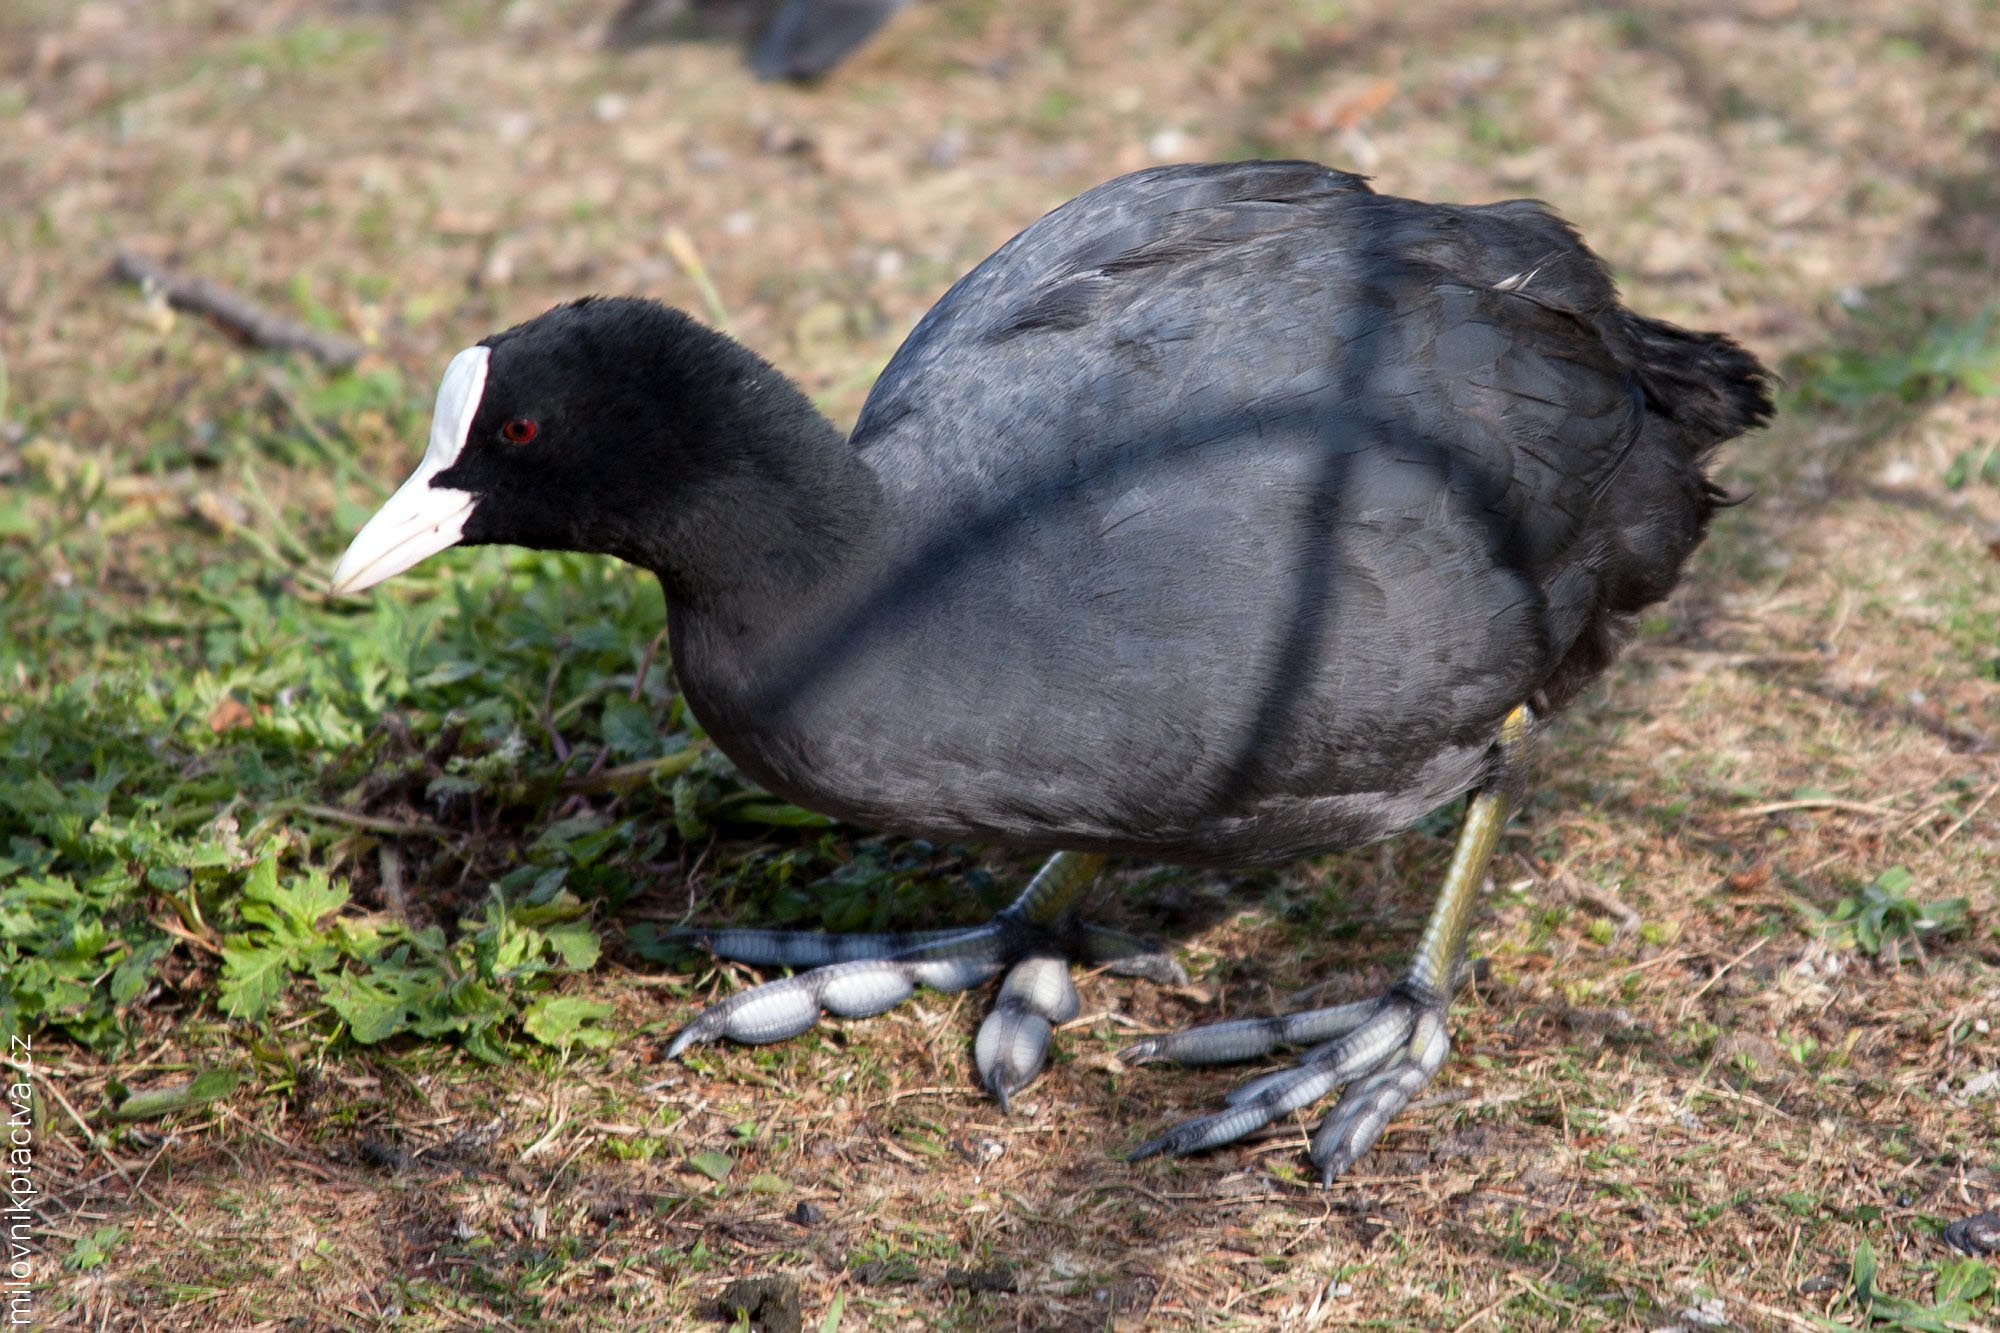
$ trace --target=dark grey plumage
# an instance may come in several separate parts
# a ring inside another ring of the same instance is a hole
[[[881,375],[851,438],[881,497],[852,520],[876,538],[864,563],[763,623],[724,626],[697,610],[675,616],[675,649],[695,711],[745,768],[785,795],[876,828],[1042,849],[1105,850],[1224,865],[1283,860],[1388,835],[1481,781],[1498,723],[1519,702],[1560,703],[1608,660],[1630,614],[1669,590],[1716,502],[1699,462],[1722,439],[1759,419],[1758,390],[1674,392],[1702,372],[1693,355],[1751,366],[1739,349],[1635,317],[1618,305],[1602,267],[1564,224],[1531,202],[1457,209],[1372,194],[1360,179],[1305,163],[1255,163],[1142,171],[1093,190],[1033,225],[946,293]]]

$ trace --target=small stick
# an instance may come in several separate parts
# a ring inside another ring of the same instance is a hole
[[[364,814],[316,803],[294,801],[284,803],[281,809],[326,821],[345,824],[368,831],[396,835],[424,835],[445,840],[457,835],[452,830],[428,821],[406,821]]]
[[[627,697],[631,702],[638,702],[642,696],[645,681],[657,651],[668,632],[663,627],[648,644],[644,650]],[[588,770],[582,775],[581,782],[586,784],[603,772],[610,755],[610,745],[604,745],[599,751]]]
[[[1733,968],[1770,943],[1772,936],[1766,936],[1718,968],[1704,984],[1684,1000],[1680,1009],[1679,1018],[1685,1019],[1693,1003],[1720,981]]]
[[[85,1136],[86,1145],[102,1152],[108,1165],[129,1184],[131,1179],[124,1166],[105,1149],[104,1142],[82,1117],[50,1079],[45,1077],[41,1080],[43,1088],[58,1104]]]
[[[1897,811],[1880,805],[1832,797],[1812,797],[1769,803],[1734,811],[1735,818],[1747,819],[1796,810],[1829,809],[1852,813],[1880,816],[1895,815]]]
[[[563,662],[559,655],[550,669],[538,718],[550,738],[558,763],[567,764],[570,753],[570,747],[557,728],[551,712],[553,693]]]
[[[2000,783],[1996,783],[1985,791],[1971,807],[1962,815],[1939,837],[1937,845],[1941,846],[1955,835],[2000,792]]]
[[[160,291],[171,306],[208,317],[254,345],[270,349],[304,351],[332,369],[343,370],[352,366],[366,351],[360,344],[337,335],[323,333],[267,309],[208,280],[181,273],[148,256],[122,248],[116,254],[113,271],[116,278]]]
[[[1580,878],[1566,874],[1562,877],[1568,881],[1566,887],[1574,900],[1611,918],[1617,923],[1616,934],[1622,936],[1639,928],[1644,923],[1641,915],[1610,891],[1584,882]]]

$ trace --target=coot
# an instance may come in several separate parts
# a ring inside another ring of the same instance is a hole
[[[339,562],[334,591],[359,591],[456,542],[612,553],[660,577],[681,688],[717,746],[774,793],[872,829],[1054,853],[1016,904],[975,930],[853,938],[723,929],[706,937],[726,957],[810,969],[737,994],[696,1017],[674,1042],[781,1040],[833,1013],[876,1013],[923,984],[959,988],[1007,972],[974,1051],[983,1080],[1003,1101],[1040,1070],[1053,1026],[1076,1012],[1066,961],[1079,955],[1158,967],[1132,940],[1076,922],[1077,898],[1108,853],[1227,867],[1284,861],[1389,836],[1461,793],[1473,794],[1435,912],[1405,977],[1379,998],[1298,1015],[1241,1020],[1140,1041],[1125,1058],[1212,1062],[1307,1046],[1296,1065],[1243,1086],[1220,1112],[1174,1127],[1134,1155],[1223,1145],[1344,1086],[1311,1146],[1327,1180],[1352,1162],[1440,1065],[1474,896],[1518,788],[1531,729],[1610,663],[1635,612],[1668,593],[1721,498],[1702,467],[1715,446],[1769,418],[1765,370],[1733,341],[1632,314],[1576,233],[1538,202],[1444,206],[1375,194],[1361,178],[1307,162],[1162,166],[1107,182],[1040,219],[954,285],[910,334],[845,436],[768,362],[682,313],[644,300],[584,298],[459,352],[445,372],[426,456]]]
[[[634,46],[661,36],[743,34],[762,28],[750,58],[753,71],[762,79],[813,80],[829,72],[878,30],[907,0],[754,0],[628,0],[606,29],[605,43],[614,48]]]

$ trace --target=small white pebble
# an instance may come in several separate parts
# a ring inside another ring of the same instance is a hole
[[[1678,1313],[1678,1318],[1686,1324],[1696,1328],[1724,1328],[1729,1322],[1722,1299],[1712,1297],[1684,1309]]]
[[[1371,137],[1357,125],[1348,127],[1340,133],[1338,143],[1343,155],[1363,173],[1374,171],[1382,162],[1382,153]]]
[[[593,114],[598,121],[608,123],[618,121],[624,117],[628,108],[628,100],[621,94],[614,92],[606,92],[597,97],[593,105]]]
[[[1155,160],[1162,161],[1178,160],[1186,153],[1189,141],[1187,134],[1176,128],[1166,128],[1155,133],[1147,140],[1147,151]]]
[[[725,215],[721,221],[722,231],[729,236],[739,238],[750,236],[755,227],[755,218],[748,210],[736,210]]]
[[[481,284],[488,288],[501,288],[507,286],[512,280],[515,269],[514,262],[510,254],[504,248],[496,248],[491,254],[482,268],[480,275]]]
[[[969,143],[969,137],[963,129],[956,127],[947,127],[928,144],[925,151],[926,160],[935,168],[945,169],[956,165],[964,155]]]
[[[1987,1096],[2000,1086],[2000,1069],[1991,1069],[1971,1078],[1956,1094],[1959,1100],[1969,1102]]]

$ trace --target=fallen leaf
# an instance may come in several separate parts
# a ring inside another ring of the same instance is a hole
[[[225,695],[215,704],[207,718],[207,723],[212,732],[221,733],[252,726],[256,718],[251,710],[232,695]]]

